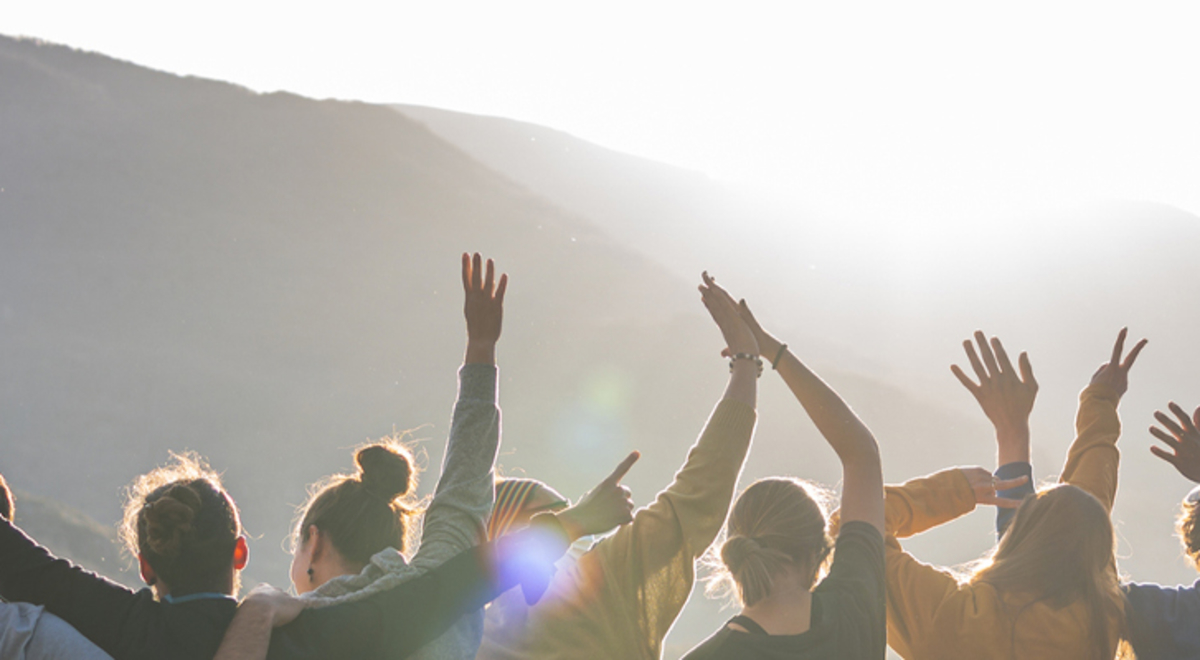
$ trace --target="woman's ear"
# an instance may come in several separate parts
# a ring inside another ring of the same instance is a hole
[[[309,557],[310,564],[319,561],[324,553],[326,544],[328,540],[315,525],[310,525],[308,530]]]
[[[233,556],[233,568],[238,571],[243,570],[248,563],[249,557],[249,552],[247,540],[244,536],[239,536],[236,541]]]
[[[148,562],[140,553],[138,557],[139,568],[140,574],[143,580],[147,585],[152,587],[156,585],[157,581],[156,573],[152,566]]]

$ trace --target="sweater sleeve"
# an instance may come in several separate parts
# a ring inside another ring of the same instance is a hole
[[[1118,477],[1119,451],[1116,446],[1120,433],[1120,422],[1117,410],[1119,395],[1106,386],[1091,385],[1082,391],[1076,419],[1076,437],[1069,449],[1066,461],[1060,476],[1060,482],[1075,485],[1097,497],[1107,510],[1111,511],[1115,498]]]
[[[149,610],[155,604],[149,590],[135,592],[55,556],[27,536],[8,521],[0,518],[0,596],[7,600],[25,602],[45,606],[46,610],[65,620],[91,641],[111,655],[118,657],[126,654],[130,636],[126,635],[129,622],[142,620],[149,624]]]
[[[911,480],[900,486],[885,487],[885,504],[888,643],[904,658],[920,657],[920,651],[929,640],[937,637],[935,619],[949,612],[973,606],[974,601],[969,591],[961,590],[957,581],[952,575],[938,568],[920,562],[902,549],[896,537],[912,536],[970,512],[975,506],[974,495],[966,478],[958,468],[950,468],[926,477]]]
[[[1200,627],[1196,626],[1200,618],[1200,581],[1191,586],[1166,587],[1156,584],[1125,584],[1129,640],[1139,660],[1164,660],[1172,658],[1200,658]]]
[[[1027,481],[1017,487],[997,491],[997,497],[1009,499],[1021,500],[1036,492],[1031,464],[1027,462],[1013,462],[1001,466],[992,474],[1000,480],[1009,480],[1021,477],[1027,477]],[[996,527],[997,541],[1003,536],[1015,515],[1016,509],[1007,507],[996,507]]]
[[[694,582],[694,563],[710,546],[724,523],[752,436],[756,420],[755,409],[741,402],[726,399],[719,402],[673,482],[648,506],[636,512],[632,523],[622,526],[614,535],[601,541],[585,558],[602,562],[606,589],[619,592],[617,606],[627,609],[654,651],[669,630],[689,596]]]
[[[550,516],[537,516],[527,529],[470,549],[422,575],[360,600],[303,611],[297,619],[273,631],[267,660],[288,660],[406,658],[443,633],[466,613],[479,609],[508,589],[519,584],[526,588],[530,579],[537,588],[542,577],[566,551],[569,544],[560,524]]]
[[[497,402],[497,369],[494,365],[466,364],[459,370],[459,389],[440,477],[432,501],[425,514],[420,546],[413,560],[413,567],[424,568],[438,565],[461,552],[483,541],[485,522],[491,514],[495,493],[494,466],[500,438],[500,412]]]
[[[953,520],[974,510],[975,506],[974,494],[965,476],[959,468],[949,468],[928,476],[910,480],[902,485],[885,487],[885,526],[888,535],[898,538],[906,538]]]

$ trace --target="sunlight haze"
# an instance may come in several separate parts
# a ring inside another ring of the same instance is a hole
[[[388,4],[351,0],[335,3],[234,2],[172,3],[126,0],[103,3],[47,0],[6,6],[0,33],[36,37],[174,72],[231,81],[259,91],[285,90],[308,96],[423,105],[518,119],[553,127],[609,147],[704,172],[829,214],[886,220],[951,222],[1109,199],[1147,200],[1200,212],[1200,162],[1199,44],[1191,36],[1200,10],[1185,2],[1126,5],[1027,2],[985,7],[952,2],[886,3],[740,3],[737,7],[679,2],[448,2]]]

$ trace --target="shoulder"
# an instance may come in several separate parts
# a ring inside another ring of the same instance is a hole
[[[721,660],[738,657],[737,650],[737,645],[733,637],[734,633],[727,626],[723,626],[703,642],[684,655],[680,660]]]

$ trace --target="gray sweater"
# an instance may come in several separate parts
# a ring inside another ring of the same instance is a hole
[[[304,597],[313,601],[310,608],[357,600],[400,584],[421,574],[485,540],[486,523],[494,503],[494,466],[500,438],[500,412],[497,401],[497,369],[494,365],[466,364],[459,369],[459,389],[440,477],[432,500],[424,516],[420,546],[410,563],[397,551],[390,548],[376,554],[359,575],[337,577]],[[465,660],[475,657],[483,635],[483,610],[478,610],[460,620],[443,635],[425,646],[413,657],[418,660]]]

